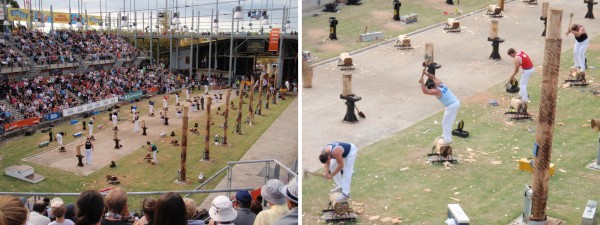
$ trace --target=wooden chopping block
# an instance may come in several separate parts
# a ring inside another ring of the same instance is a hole
[[[344,66],[351,66],[353,65],[352,60],[352,58],[349,53],[348,53],[345,52],[340,54],[340,59],[343,63]]]

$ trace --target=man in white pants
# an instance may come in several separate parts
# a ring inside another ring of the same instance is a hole
[[[118,112],[114,112],[112,116],[113,129],[117,130],[116,129],[118,120],[117,113]]]
[[[92,116],[88,122],[89,128],[89,133],[88,137],[91,137],[93,135],[93,131],[94,117]]]
[[[189,95],[190,93],[190,89],[188,89],[190,88],[186,89],[186,101],[189,101],[190,99]]]
[[[167,108],[168,108],[168,101],[167,103],[168,96],[164,96],[163,99],[163,110]]]
[[[566,32],[567,37],[569,33],[573,33],[575,37],[576,41],[574,47],[574,59],[575,65],[571,68],[579,68],[581,72],[586,70],[586,62],[585,53],[588,47],[589,43],[589,39],[585,29],[582,25],[577,24],[573,24]]]
[[[340,192],[343,194],[337,197],[336,202],[344,202],[349,198],[350,192],[350,187],[354,170],[354,163],[356,159],[358,150],[355,144],[343,142],[334,142],[324,146],[320,155],[319,156],[319,160],[325,165],[323,176],[327,179],[333,179],[336,185],[336,188],[332,189],[331,192]]]
[[[134,116],[134,132],[138,132],[139,130],[139,114],[137,111]]]
[[[445,112],[442,121],[442,136],[444,139],[446,145],[452,143],[452,125],[454,124],[458,111],[460,107],[460,101],[449,89],[449,88],[432,74],[428,73],[425,69],[422,74],[425,75],[434,82],[435,88],[427,89],[422,75],[421,79],[419,81],[423,93],[428,95],[432,95],[436,97],[445,107]]]
[[[85,150],[86,164],[91,165],[92,163],[92,156],[93,146],[90,140],[90,138],[87,138],[85,145]]]
[[[511,47],[508,51],[508,55],[515,59],[514,62],[515,69],[513,74],[511,75],[510,80],[514,79],[520,68],[522,68],[522,73],[520,81],[519,80],[520,85],[520,89],[519,94],[524,102],[528,103],[530,102],[528,98],[527,87],[530,76],[534,73],[535,70],[530,57],[526,53],[522,51],[517,51]]]
[[[149,114],[153,114],[154,112],[154,101],[151,101],[150,99],[149,104]]]
[[[178,105],[179,105],[179,93],[177,93],[179,92],[175,93],[175,104]]]
[[[153,157],[154,164],[157,164],[158,163],[157,156],[157,152],[158,150],[155,144],[150,144],[152,143],[148,141],[147,144],[149,147],[149,151],[153,152],[152,153],[152,157]]]
[[[62,148],[63,146],[63,136],[66,134],[63,132],[58,132],[56,135],[56,139],[58,143],[60,149],[61,146]]]

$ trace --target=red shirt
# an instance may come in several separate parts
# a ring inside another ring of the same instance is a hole
[[[521,65],[522,69],[526,70],[529,69],[533,68],[533,66],[532,62],[530,58],[525,52],[521,51],[520,51],[515,55],[518,56],[521,58]]]

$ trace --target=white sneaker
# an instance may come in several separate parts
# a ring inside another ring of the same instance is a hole
[[[342,188],[338,187],[335,188],[330,190],[330,194],[331,193],[341,192],[342,190]]]
[[[349,196],[350,195],[343,194],[341,195],[340,195],[337,197],[336,197],[335,201],[339,203],[344,202],[346,202],[348,200]]]

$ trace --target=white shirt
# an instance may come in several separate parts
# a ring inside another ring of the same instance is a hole
[[[30,214],[28,222],[28,224],[37,225],[47,225],[50,223],[50,219],[49,218],[38,213],[39,212],[32,211]]]

